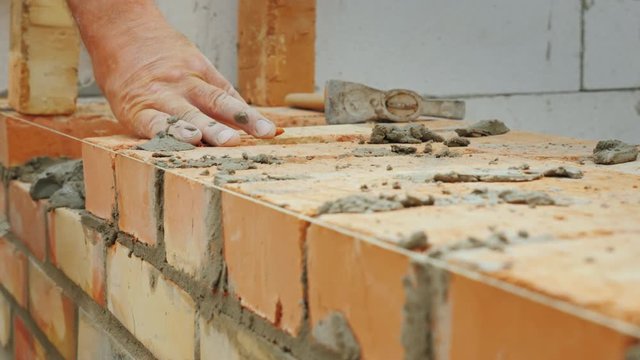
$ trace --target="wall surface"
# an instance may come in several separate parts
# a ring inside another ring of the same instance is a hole
[[[640,56],[640,0],[463,0],[459,1],[433,0],[404,0],[397,2],[362,0],[318,0],[316,82],[319,89],[327,79],[338,78],[363,82],[382,88],[408,87],[429,95],[458,96],[468,99],[468,118],[500,117],[513,128],[597,139],[611,137],[634,141],[640,133]],[[171,23],[193,40],[230,81],[236,82],[236,1],[212,0],[188,0],[184,1],[158,0],[159,4]],[[0,36],[0,91],[6,88],[6,65],[8,34],[4,30]],[[89,59],[85,55],[80,71],[85,94],[94,94]],[[8,28],[8,0],[0,0],[0,28]]]

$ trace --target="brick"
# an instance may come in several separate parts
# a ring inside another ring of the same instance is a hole
[[[134,357],[127,351],[120,344],[114,340],[112,336],[102,328],[84,311],[80,309],[79,313],[78,332],[78,342],[77,359],[109,359],[134,360]]]
[[[58,208],[51,213],[50,230],[50,262],[62,270],[68,277],[88,294],[100,305],[105,305],[105,270],[104,243],[100,233],[82,225],[80,211],[63,208]]]
[[[214,359],[237,360],[244,359],[267,360],[293,360],[294,358],[255,334],[238,325],[237,322],[231,320],[222,315],[215,317],[212,321],[208,321],[201,317],[199,321],[200,336],[199,337],[200,355],[202,359]]]
[[[141,242],[151,245],[157,244],[157,212],[156,183],[156,175],[158,171],[153,165],[125,156],[117,156],[115,161],[118,216],[118,225],[120,230],[132,235]]]
[[[362,358],[371,359],[402,359],[404,352],[400,340],[405,300],[405,295],[402,282],[409,271],[409,259],[405,255],[368,242],[355,239],[318,225],[312,224],[307,232],[307,254],[309,310],[312,329],[331,312],[341,312],[348,322],[360,346]]]
[[[9,292],[20,306],[27,308],[27,260],[26,255],[19,250],[10,242],[5,238],[0,237],[0,282],[5,289]]]
[[[228,277],[231,288],[240,299],[242,305],[247,307],[289,333],[294,335],[298,334],[303,317],[303,289],[302,285],[303,261],[303,245],[307,223],[295,217],[246,199],[224,192],[222,196],[222,209],[224,240],[224,254],[228,270]]]
[[[636,340],[603,326],[561,311],[547,305],[516,295],[495,287],[455,274],[451,278],[448,294],[451,314],[450,324],[451,334],[449,351],[451,359],[488,358],[537,359],[624,359],[626,351]]]
[[[76,309],[75,305],[72,301],[63,291],[45,272],[32,258],[29,263],[29,307],[31,315],[37,325],[61,354],[66,359],[76,359]]]
[[[64,0],[38,0],[26,3],[19,0],[13,0],[11,10],[11,44],[9,56],[9,103],[15,109],[23,113],[36,114],[67,114],[74,112],[77,95],[77,72],[79,57],[79,36],[72,17]]]
[[[46,201],[33,201],[29,193],[30,184],[17,181],[11,181],[9,185],[9,219],[12,232],[20,239],[39,260],[44,261],[46,254],[46,222],[45,209]]]
[[[0,181],[0,222],[8,220],[7,215],[7,184],[1,178]]]
[[[11,338],[12,321],[11,314],[11,309],[10,304],[8,300],[3,293],[0,292],[0,348],[8,346]]]
[[[168,263],[192,276],[203,274],[203,266],[209,263],[210,254],[209,245],[214,236],[214,232],[219,228],[219,208],[215,208],[216,198],[220,195],[217,191],[201,183],[187,178],[176,173],[166,172],[164,182],[164,236],[167,259]]]
[[[313,92],[315,76],[315,0],[261,0],[257,1],[241,0],[238,5],[238,82],[241,94],[250,103],[261,105],[284,105],[284,95],[293,92]]]
[[[149,264],[136,257],[129,257],[129,250],[119,243],[108,249],[107,264],[108,298],[108,308],[115,316],[137,339],[156,356],[160,359],[193,359],[195,351],[195,306],[193,300],[173,282],[167,279],[156,269]]]
[[[14,335],[13,339],[14,343],[14,349],[15,360],[44,360],[47,358],[45,349],[29,330],[22,319],[18,316],[14,316],[13,324],[14,330]]]
[[[599,2],[593,1],[584,4],[584,86],[589,89],[620,88],[637,88],[640,84],[640,64],[632,59],[640,58],[640,49],[637,35],[640,31],[640,24],[637,20],[640,16],[640,4],[633,0],[621,0],[613,2]]]
[[[115,165],[115,153],[91,143],[86,142],[82,144],[82,153],[84,177],[85,189],[85,209],[101,219],[113,220],[112,216],[115,206],[116,199],[115,190],[115,175],[114,171]]]

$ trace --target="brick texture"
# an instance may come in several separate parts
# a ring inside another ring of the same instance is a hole
[[[46,201],[34,201],[29,194],[29,184],[16,181],[11,181],[9,188],[9,215],[11,230],[20,240],[24,242],[34,255],[41,261],[45,259],[46,245],[46,224],[45,207]]]
[[[76,359],[76,309],[75,305],[72,301],[63,291],[45,272],[33,259],[29,263],[29,307],[31,315],[38,326],[65,359]]]
[[[112,214],[115,204],[115,184],[114,165],[115,154],[110,152],[106,149],[90,143],[82,143],[82,153],[85,188],[85,209],[100,218],[110,220],[112,219]]]
[[[11,243],[7,239],[0,237],[0,282],[5,289],[10,293],[19,305],[26,308],[27,304],[27,257]]]
[[[302,278],[303,266],[302,262],[303,254],[302,250],[307,222],[295,217],[228,193],[222,193],[222,200],[224,240],[224,254],[228,269],[228,277],[230,285],[240,299],[242,304],[291,334],[297,334],[303,317],[303,297]]]
[[[157,203],[155,188],[155,178],[157,170],[153,166],[142,161],[123,156],[117,156],[115,161],[116,175],[117,201],[119,216],[118,223],[120,230],[128,233],[132,235],[141,242],[154,246],[157,242],[157,224],[156,213],[158,204]]]
[[[14,329],[13,342],[15,360],[45,360],[47,357],[43,346],[31,333],[24,323],[24,322],[19,316],[15,316],[13,322]]]
[[[349,323],[360,345],[362,357],[368,359],[401,359],[404,353],[400,340],[405,296],[402,283],[404,276],[409,272],[409,259],[400,253],[366,242],[357,240],[317,225],[311,225],[308,231],[308,271],[310,316],[312,328],[332,312],[341,312]]]
[[[208,248],[213,237],[215,228],[219,225],[214,222],[219,220],[219,209],[214,208],[217,191],[203,184],[171,172],[166,172],[164,182],[164,237],[166,249],[167,260],[170,264],[192,276],[197,276],[203,273],[202,268],[208,261],[210,254]]]
[[[0,293],[0,347],[7,347],[11,338],[12,321],[11,316],[11,310],[9,301],[4,294]]]
[[[134,360],[134,357],[124,350],[121,345],[114,341],[112,337],[106,332],[84,311],[80,309],[78,324],[78,344],[77,359],[103,359]]]
[[[496,288],[458,275],[452,275],[449,291],[449,301],[451,308],[451,325],[450,359],[484,358],[535,359],[625,359],[626,349],[633,344],[634,340],[613,330]]]
[[[59,208],[51,213],[50,230],[50,259],[53,264],[60,269],[74,282],[79,286],[99,304],[104,306],[105,302],[104,276],[105,270],[104,243],[98,231],[82,226],[80,211],[63,208]]]
[[[5,182],[0,179],[0,221],[6,221],[7,219],[7,190]],[[1,162],[0,165],[1,167]]]
[[[108,297],[108,308],[127,329],[159,359],[193,359],[195,352],[195,306],[191,298],[174,283],[166,279],[154,268],[149,264],[134,256],[129,257],[129,250],[121,245],[117,244],[108,250],[107,265]]]

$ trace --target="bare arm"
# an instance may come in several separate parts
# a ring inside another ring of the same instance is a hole
[[[205,143],[220,146],[232,146],[239,143],[239,135],[231,128],[242,129],[257,137],[265,138],[274,137],[276,130],[274,124],[249,107],[232,86],[194,45],[169,25],[152,0],[67,0],[79,28],[84,42],[92,58],[95,76],[117,118],[135,131],[139,136],[149,138],[162,131],[167,130],[179,139],[196,144],[202,139]],[[182,119],[174,124],[168,120],[172,115]]]

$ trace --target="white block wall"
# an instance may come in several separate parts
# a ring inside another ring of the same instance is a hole
[[[407,87],[426,94],[464,97],[468,102],[469,118],[501,118],[513,128],[597,139],[612,137],[638,143],[640,138],[640,0],[634,0],[361,0],[318,0],[316,83],[319,88],[327,79],[338,78],[363,82],[382,88]],[[236,81],[236,0],[156,0],[170,22],[192,39],[231,81]],[[0,0],[0,29],[7,29],[0,32],[0,91],[6,88],[6,59],[8,46],[8,0]],[[82,60],[80,80],[87,93],[92,93],[89,58]]]

